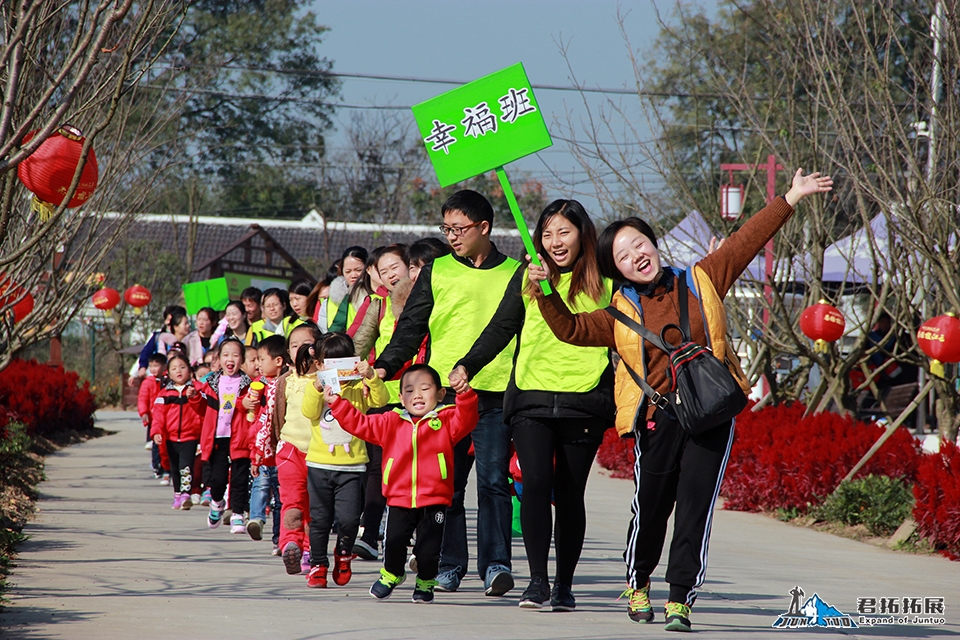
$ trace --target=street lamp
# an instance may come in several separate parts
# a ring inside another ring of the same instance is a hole
[[[732,175],[734,171],[756,171],[765,170],[767,174],[767,188],[766,201],[768,205],[776,198],[776,172],[785,168],[781,165],[776,163],[775,155],[768,155],[766,164],[754,164],[724,163],[720,165],[720,171],[729,171],[731,187],[733,180]],[[763,323],[765,327],[769,327],[769,310],[772,304],[772,288],[771,284],[773,272],[774,256],[773,241],[771,237],[764,249],[765,264],[764,269],[765,278],[764,289],[764,297],[766,301],[763,310]],[[761,394],[765,395],[770,391],[769,383],[765,377],[762,380]],[[729,188],[725,191],[721,186],[721,198],[723,199],[725,193],[729,194],[731,190]],[[742,190],[740,194],[742,204]]]

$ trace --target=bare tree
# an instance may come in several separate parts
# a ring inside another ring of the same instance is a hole
[[[32,294],[36,301],[35,311],[14,326],[6,313],[0,327],[0,369],[22,348],[60,333],[91,292],[92,276],[111,247],[122,236],[133,214],[103,216],[100,211],[137,212],[151,185],[165,172],[174,168],[180,156],[175,129],[182,98],[169,98],[170,92],[156,88],[177,84],[177,71],[154,72],[155,63],[179,27],[188,3],[180,0],[42,2],[3,2],[0,12],[3,41],[0,47],[0,79],[3,95],[0,111],[0,272]],[[46,221],[30,210],[29,195],[17,179],[17,167],[66,123],[81,129],[85,137],[80,163],[62,203]],[[83,207],[72,211],[65,206],[76,192],[85,161],[95,144],[99,168],[99,188]],[[24,136],[32,131],[33,135],[25,145]]]

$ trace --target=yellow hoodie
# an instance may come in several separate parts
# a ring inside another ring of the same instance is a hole
[[[312,429],[310,442],[306,457],[307,466],[334,470],[353,471],[362,471],[369,460],[365,442],[343,430],[324,402],[320,392],[311,383],[305,390],[301,409],[303,416],[310,420]],[[362,413],[366,413],[370,408],[382,407],[389,402],[389,392],[379,376],[367,381],[370,391],[368,397],[364,397],[363,381],[359,380],[342,383],[341,397],[349,402]]]

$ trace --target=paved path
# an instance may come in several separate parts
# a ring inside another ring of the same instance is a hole
[[[588,487],[588,538],[577,576],[578,612],[568,614],[526,611],[515,606],[527,571],[520,540],[514,546],[519,588],[504,598],[484,598],[480,580],[471,575],[456,594],[439,594],[432,608],[410,604],[408,584],[388,602],[376,602],[366,593],[378,570],[377,563],[357,561],[354,579],[349,586],[310,591],[301,576],[287,576],[267,541],[255,542],[224,529],[207,530],[202,508],[183,513],[170,511],[171,491],[149,476],[142,427],[132,413],[99,413],[99,425],[118,433],[69,448],[47,459],[47,480],[41,487],[40,514],[26,529],[31,539],[23,545],[9,595],[12,604],[0,612],[0,638],[59,638],[108,640],[114,638],[315,638],[333,636],[348,638],[557,638],[678,637],[662,630],[661,623],[642,626],[630,622],[617,598],[623,587],[621,554],[632,484],[595,472]],[[839,634],[849,637],[936,637],[960,635],[960,565],[940,558],[901,554],[782,523],[760,515],[718,511],[715,522],[707,584],[694,610],[694,628],[707,638],[820,637]],[[770,625],[787,609],[794,584],[855,618],[857,597],[944,597],[946,625],[876,627],[845,630],[774,630]],[[666,593],[662,564],[655,575],[653,591],[659,621]]]

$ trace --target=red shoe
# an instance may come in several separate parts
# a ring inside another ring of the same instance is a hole
[[[327,574],[328,568],[325,566],[312,566],[307,577],[307,583],[309,588],[327,588],[328,584],[327,579]]]
[[[356,556],[352,554],[340,555],[335,552],[334,556],[333,582],[340,586],[346,585],[350,580],[352,576],[351,562]]]

